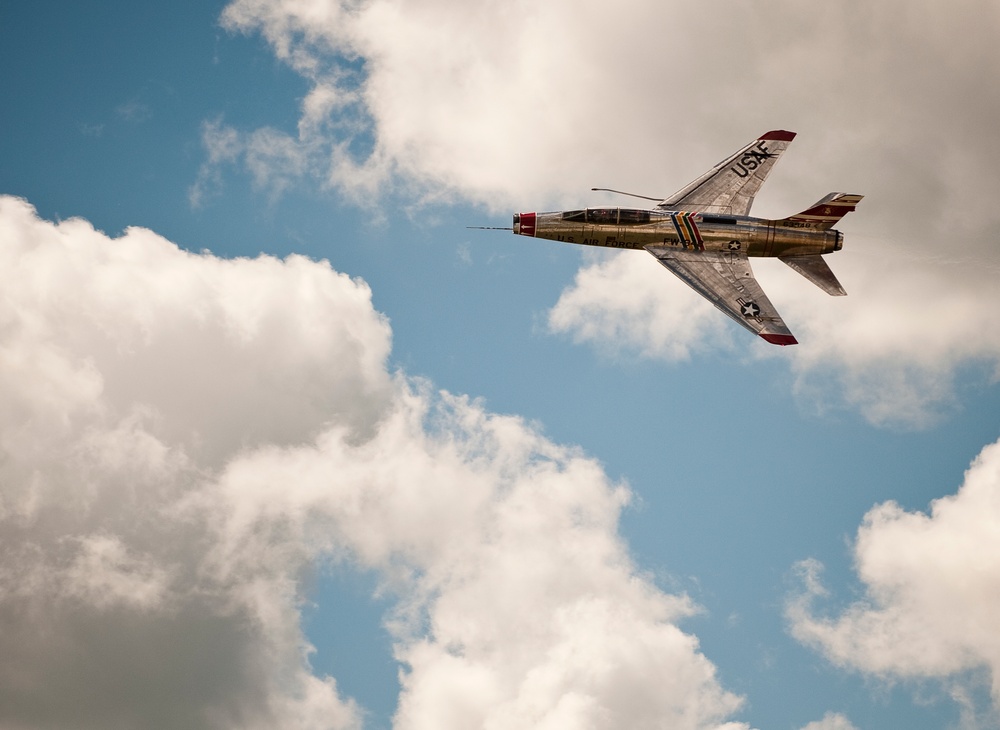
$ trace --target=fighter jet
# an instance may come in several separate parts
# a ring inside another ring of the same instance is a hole
[[[755,195],[778,159],[796,135],[792,132],[776,129],[760,136],[651,209],[607,207],[543,213],[513,214],[513,234],[579,244],[624,249],[643,249],[732,319],[774,345],[794,345],[797,341],[756,281],[749,262],[749,257],[776,257],[832,296],[847,294],[821,256],[842,249],[843,234],[832,228],[845,214],[854,210],[862,195],[831,193],[799,214],[775,221],[748,216]]]

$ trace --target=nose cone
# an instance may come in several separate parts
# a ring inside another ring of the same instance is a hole
[[[536,213],[522,213],[513,215],[513,233],[516,235],[522,235],[534,237],[536,229]]]

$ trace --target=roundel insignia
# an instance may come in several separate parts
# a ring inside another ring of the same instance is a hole
[[[741,306],[742,314],[746,317],[755,317],[759,315],[760,311],[760,307],[753,302],[747,302]]]
[[[729,251],[735,251],[740,250],[741,246],[741,242],[734,240],[729,242],[728,247]]]

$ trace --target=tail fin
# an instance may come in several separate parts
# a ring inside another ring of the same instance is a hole
[[[775,222],[776,224],[800,228],[810,228],[824,230],[831,228],[846,214],[855,210],[857,204],[863,197],[862,195],[838,193],[830,193],[812,206],[800,213]]]

